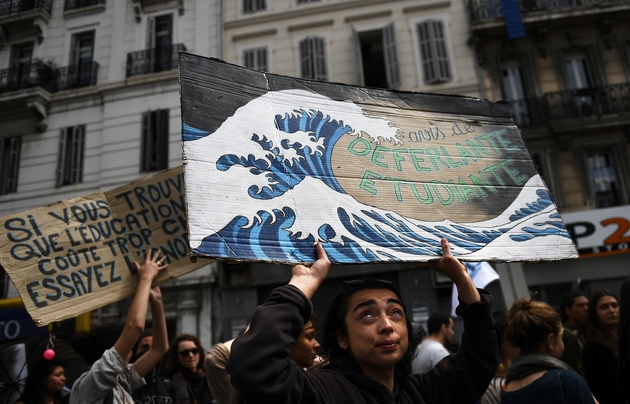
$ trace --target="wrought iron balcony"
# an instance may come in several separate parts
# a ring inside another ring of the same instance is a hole
[[[69,11],[76,10],[96,5],[105,4],[105,0],[65,0],[64,7],[64,11]]]
[[[88,63],[72,65],[63,68],[57,69],[57,74],[56,91],[60,91],[97,85],[97,80],[99,64],[95,61]]]
[[[523,14],[540,11],[552,11],[578,7],[582,8],[597,7],[622,3],[626,3],[628,0],[517,0],[521,11]],[[469,9],[472,21],[478,21],[496,18],[503,16],[503,12],[501,0],[469,0]]]
[[[0,70],[0,93],[37,87],[41,87],[52,93],[55,88],[55,79],[56,73],[54,69],[46,64],[41,62],[35,62],[33,63],[20,65],[8,69]]]
[[[12,16],[21,13],[32,10],[40,10],[45,11],[50,15],[52,8],[52,0],[0,0],[0,18]]]
[[[574,90],[570,90],[545,94],[546,103],[549,109],[549,113],[553,119],[600,117],[607,115],[630,112],[630,86],[628,83],[620,84]]]
[[[126,78],[134,76],[147,74],[171,70],[177,68],[178,64],[178,53],[186,50],[185,44],[177,44],[166,47],[155,48],[128,53],[127,58],[127,63]]]
[[[546,124],[553,120],[577,118],[600,118],[607,115],[630,113],[630,83],[612,85],[575,90],[571,90],[549,93],[540,98],[534,98],[523,100],[510,100],[510,107],[514,121],[520,127],[525,127]]]

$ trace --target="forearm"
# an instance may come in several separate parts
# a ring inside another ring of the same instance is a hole
[[[152,299],[151,302],[152,324],[153,334],[152,347],[159,351],[163,355],[169,350],[169,346],[165,316],[162,300],[160,299]]]
[[[121,357],[126,358],[144,328],[147,314],[148,302],[152,280],[145,278],[140,278],[135,295],[129,308],[125,323],[125,326],[119,338],[114,346]]]
[[[465,303],[468,304],[481,301],[480,295],[477,289],[469,275],[466,273],[454,282],[457,289],[458,295],[460,300]]]

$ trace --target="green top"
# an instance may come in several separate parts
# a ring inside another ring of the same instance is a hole
[[[560,358],[564,362],[570,366],[579,374],[583,377],[585,377],[583,369],[582,358],[582,353],[586,339],[584,333],[581,331],[576,329],[567,322],[563,324],[564,331],[568,336],[568,343],[566,343],[564,351]]]

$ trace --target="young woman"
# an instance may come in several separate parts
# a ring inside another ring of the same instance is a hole
[[[563,362],[558,359],[564,350],[563,338],[564,334],[560,316],[557,311],[544,302],[534,301],[529,298],[521,298],[514,303],[508,312],[509,322],[505,332],[506,338],[512,345],[520,349],[520,354],[513,361],[507,372],[504,387],[501,393],[501,404],[528,403],[594,403],[593,396],[584,379]]]
[[[59,404],[65,395],[63,392],[66,380],[64,363],[58,359],[47,360],[43,358],[37,361],[30,371],[24,386],[24,392],[17,404]]]
[[[181,334],[173,342],[167,358],[167,361],[163,372],[165,376],[172,380],[176,390],[178,398],[181,404],[210,404],[212,401],[212,396],[208,387],[202,361],[205,352],[199,340],[196,336],[188,334]]]
[[[482,395],[494,374],[499,362],[496,336],[490,311],[491,296],[476,289],[463,265],[451,255],[447,240],[442,239],[443,258],[431,266],[453,280],[458,289],[461,302],[457,313],[464,318],[465,328],[460,353],[449,356],[428,373],[421,375],[410,375],[415,344],[410,320],[407,315],[400,295],[390,282],[369,279],[344,282],[341,293],[331,302],[324,323],[322,354],[325,365],[320,371],[305,372],[288,358],[287,345],[296,341],[312,313],[311,298],[327,275],[330,264],[321,243],[316,246],[318,260],[310,267],[299,265],[294,266],[289,284],[274,290],[267,301],[255,311],[248,332],[236,338],[232,345],[232,354],[227,366],[231,381],[242,401],[246,403],[409,403],[474,402]]]
[[[589,299],[588,321],[586,331],[587,340],[583,352],[583,366],[586,379],[593,393],[600,404],[625,403],[626,399],[624,391],[619,379],[618,364],[618,349],[619,300],[613,293],[604,288],[595,292]]]
[[[159,287],[152,288],[152,282],[159,272],[167,268],[169,264],[164,264],[160,251],[154,254],[149,250],[142,266],[134,261],[138,274],[138,285],[127,315],[124,327],[113,325],[98,326],[87,332],[76,334],[72,341],[73,348],[82,355],[90,369],[78,378],[73,385],[69,404],[91,403],[96,404],[112,402],[116,404],[134,404],[130,392],[144,384],[143,377],[156,366],[168,349],[168,340],[161,293]],[[153,340],[151,348],[130,366],[126,360],[144,327],[149,301],[151,306],[153,325]]]

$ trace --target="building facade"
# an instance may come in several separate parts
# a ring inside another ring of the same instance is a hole
[[[111,189],[164,169],[181,165],[180,135],[181,131],[178,73],[178,52],[186,51],[205,56],[220,56],[220,13],[218,1],[198,0],[1,0],[0,5],[0,215],[36,208],[61,200],[89,193]],[[213,264],[163,285],[163,291],[170,336],[184,332],[199,335],[204,345],[212,344],[212,295],[216,269]],[[122,302],[96,311],[92,319],[96,322],[124,319],[127,305]],[[15,297],[15,291],[6,281],[3,297]]]
[[[630,40],[630,2],[606,0],[517,0],[511,2],[469,0],[468,7],[471,23],[471,41],[474,45],[483,80],[484,92],[490,100],[509,99],[514,118],[567,226],[579,248],[581,260],[522,265],[522,279],[530,290],[541,290],[542,298],[557,303],[560,294],[579,284],[588,292],[604,287],[619,292],[620,281],[629,275],[628,266],[630,207]]]

